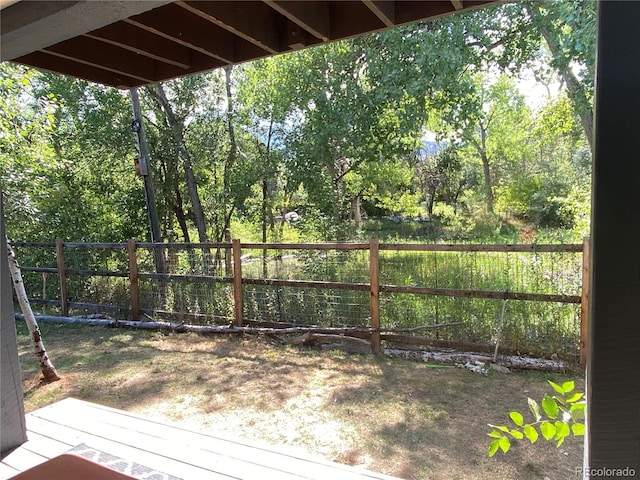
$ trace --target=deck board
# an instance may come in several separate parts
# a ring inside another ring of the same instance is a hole
[[[20,473],[20,470],[18,470],[10,466],[3,463],[0,463],[0,478],[9,478],[16,475],[16,474]]]
[[[199,480],[246,480],[258,478],[275,478],[283,480],[319,480],[329,478],[333,480],[393,480],[395,478],[309,456],[290,449],[272,447],[254,442],[221,437],[191,430],[141,417],[131,413],[70,398],[40,409],[27,415],[28,442],[2,460],[3,467],[0,471],[0,480],[8,478],[17,470],[21,471],[67,451],[81,443],[121,458],[128,459],[180,478]]]
[[[22,471],[44,462],[49,459],[46,457],[38,454],[31,451],[26,448],[18,448],[5,457],[2,461],[3,464],[13,468],[14,470]]]

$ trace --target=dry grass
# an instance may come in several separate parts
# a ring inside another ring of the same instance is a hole
[[[558,450],[552,444],[516,445],[509,454],[487,458],[488,423],[505,423],[510,409],[526,410],[527,395],[537,399],[549,390],[546,379],[562,382],[569,377],[528,372],[506,375],[494,373],[486,377],[457,368],[437,368],[413,361],[289,348],[252,338],[202,337],[187,334],[173,335],[135,331],[45,324],[41,326],[48,351],[63,380],[49,385],[40,385],[38,369],[23,327],[19,325],[20,358],[23,371],[26,409],[30,411],[71,396],[216,434],[244,438],[293,447],[337,461],[408,479],[574,479],[574,468],[582,465],[582,442],[571,438]]]

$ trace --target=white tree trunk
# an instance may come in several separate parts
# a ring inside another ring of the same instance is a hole
[[[7,239],[7,248],[9,268],[16,294],[22,310],[26,324],[29,330],[36,357],[40,364],[42,373],[46,382],[53,382],[60,379],[46,352],[39,328],[27,297],[19,265],[16,257]]]

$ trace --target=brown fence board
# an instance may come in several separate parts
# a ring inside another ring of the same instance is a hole
[[[279,243],[242,243],[242,248],[247,249],[264,249],[287,250],[369,250],[369,243],[347,243],[337,242],[335,243],[311,243],[301,244]]]
[[[583,245],[579,244],[476,244],[472,245],[464,244],[380,244],[380,250],[415,251],[446,252],[529,252],[533,253],[538,252],[543,252],[547,253],[554,252],[562,253],[567,252],[572,252],[577,253],[582,252]]]
[[[57,268],[47,267],[29,267],[21,266],[21,271],[26,272],[36,272],[51,273],[55,274],[59,273]]]
[[[535,301],[561,303],[568,303],[581,304],[581,297],[572,295],[542,294],[514,292],[455,289],[410,286],[380,285],[380,291],[390,293],[401,293],[438,296],[443,296],[467,298],[505,299]]]
[[[205,283],[233,283],[233,277],[218,277],[206,275],[193,275],[171,274],[147,273],[139,273],[138,278],[162,280],[177,281],[187,281]]]
[[[340,282],[318,281],[283,280],[277,279],[254,279],[246,278],[242,280],[243,284],[250,285],[278,286],[304,288],[330,289],[343,290],[369,291],[370,287],[368,283],[348,283]]]

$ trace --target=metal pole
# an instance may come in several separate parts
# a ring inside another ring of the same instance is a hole
[[[137,88],[130,88],[130,95],[132,106],[134,119],[132,125],[133,130],[136,135],[139,153],[139,170],[144,182],[145,198],[146,205],[149,218],[151,237],[151,243],[161,242],[159,222],[151,173],[149,168],[150,164],[145,134],[142,120],[142,116],[139,97]]]
[[[138,164],[139,172],[144,181],[145,199],[150,224],[151,242],[157,244],[162,242],[159,223],[151,172],[146,138],[143,125],[141,107],[137,88],[130,88],[130,94],[132,105],[134,119],[132,123],[132,127],[137,139],[139,153]],[[166,272],[164,255],[163,251],[158,245],[154,245],[153,251],[154,257],[154,261],[157,273],[162,274]],[[166,308],[167,288],[166,280],[162,278],[158,280],[159,297],[161,308]]]

